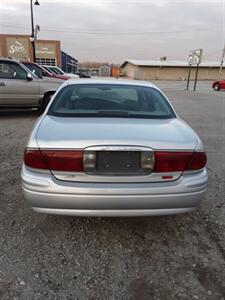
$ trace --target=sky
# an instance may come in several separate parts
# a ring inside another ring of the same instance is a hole
[[[40,31],[38,35],[39,39],[56,39],[61,41],[61,49],[81,61],[95,61],[115,63],[121,63],[128,59],[146,59],[157,60],[161,57],[166,56],[168,60],[187,60],[189,50],[203,48],[203,61],[220,61],[225,41],[225,0],[179,0],[72,0],[39,0],[41,6],[34,6],[34,23],[40,25]],[[0,33],[10,34],[30,34],[31,30],[30,17],[30,0],[0,0]]]

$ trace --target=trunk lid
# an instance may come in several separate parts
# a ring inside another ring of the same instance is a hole
[[[183,121],[179,119],[160,120],[152,119],[137,119],[115,118],[62,118],[50,116],[45,116],[39,127],[36,138],[40,149],[95,149],[101,150],[102,147],[110,151],[117,147],[123,147],[122,151],[128,151],[130,146],[136,151],[142,151],[143,149],[173,151],[171,150],[184,151],[193,151],[196,147],[197,141],[197,137],[193,130]],[[92,174],[84,172],[66,172],[52,171],[52,174],[58,179],[68,181],[93,182],[103,182],[107,183],[118,182],[136,182],[154,182],[175,180],[181,176],[182,172],[165,173],[137,174],[127,174],[122,176],[119,172],[114,174]],[[118,163],[122,166],[122,161]]]
[[[45,116],[40,125],[36,136],[38,144],[40,148],[61,149],[83,149],[90,146],[113,145],[123,145],[144,146],[149,147],[155,150],[194,150],[197,142],[197,138],[193,130],[182,120],[177,118],[162,120],[151,119],[105,118],[66,118],[49,116]]]

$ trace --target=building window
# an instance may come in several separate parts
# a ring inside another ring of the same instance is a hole
[[[56,65],[56,59],[39,58],[36,58],[36,63],[40,64],[41,65],[50,65],[48,66],[52,65],[52,66]]]

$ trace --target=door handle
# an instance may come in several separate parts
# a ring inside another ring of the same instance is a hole
[[[0,86],[5,86],[6,84],[4,82],[0,82]]]

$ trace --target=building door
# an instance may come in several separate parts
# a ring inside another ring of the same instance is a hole
[[[38,41],[36,43],[36,61],[38,64],[45,65],[50,65],[54,66],[58,64],[56,57],[57,57],[56,52],[56,48],[55,44],[51,43],[46,43]]]

